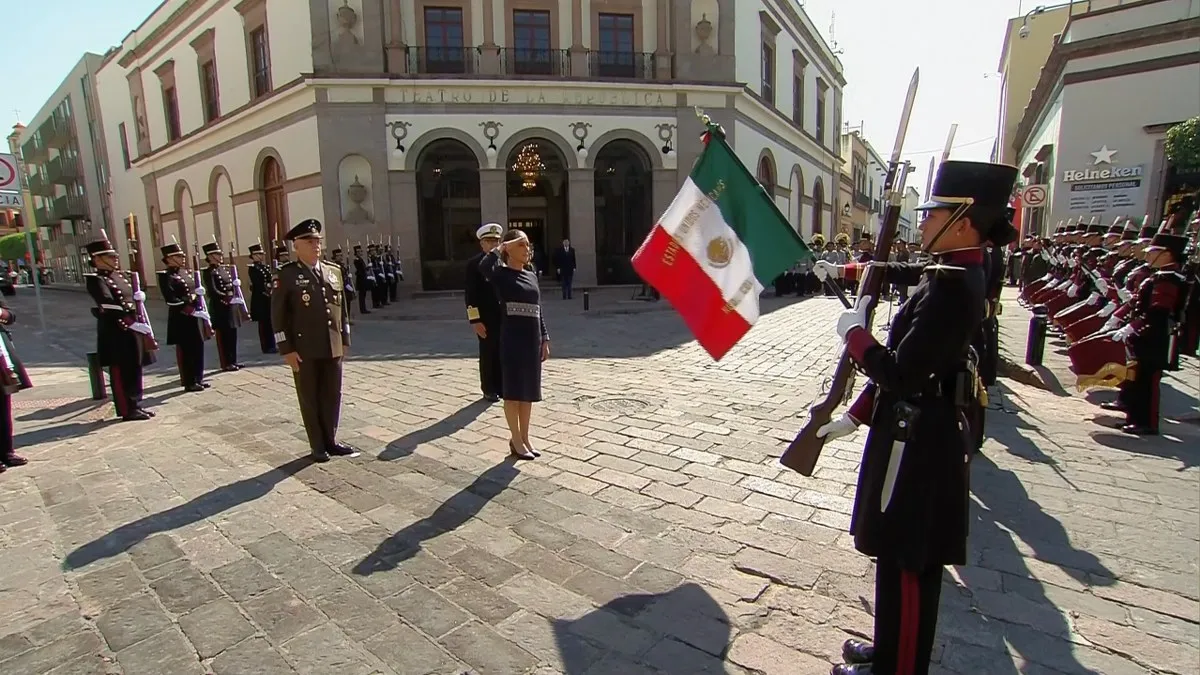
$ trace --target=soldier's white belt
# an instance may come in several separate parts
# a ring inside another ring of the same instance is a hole
[[[509,316],[521,316],[537,318],[540,317],[540,306],[533,303],[507,302],[505,305],[505,313]]]

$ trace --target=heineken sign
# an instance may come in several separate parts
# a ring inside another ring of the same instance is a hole
[[[1134,166],[1130,167],[1111,167],[1100,169],[1064,170],[1062,181],[1069,183],[1081,181],[1101,181],[1117,179],[1140,178],[1143,174],[1143,166]]]

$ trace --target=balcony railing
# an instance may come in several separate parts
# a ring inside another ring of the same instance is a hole
[[[86,219],[88,215],[86,202],[82,197],[70,195],[58,197],[54,200],[51,212],[51,222],[57,222],[67,219]]]
[[[31,194],[42,196],[51,196],[53,189],[45,173],[40,172],[29,175],[28,182],[28,187]]]
[[[588,55],[589,76],[596,77],[621,78],[650,80],[655,79],[656,71],[656,61],[654,53],[625,52],[617,51],[591,51]]]
[[[64,118],[51,116],[40,128],[43,140],[48,147],[53,148],[61,148],[66,146],[70,142],[72,134],[70,122]]]
[[[35,224],[40,227],[48,225],[56,221],[52,220],[52,213],[50,208],[44,207],[34,209]]]
[[[433,74],[437,75],[470,74],[479,74],[480,49],[476,47],[449,47],[425,46],[423,47],[407,47],[408,72],[414,74]]]
[[[74,182],[78,177],[78,170],[77,163],[73,157],[59,155],[45,164],[48,181],[51,183],[64,185]]]
[[[526,75],[567,76],[571,75],[571,64],[568,50],[554,49],[506,48],[500,50],[501,68],[501,73],[505,75]]]

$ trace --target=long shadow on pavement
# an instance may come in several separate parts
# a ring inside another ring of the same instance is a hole
[[[354,566],[353,573],[360,576],[368,576],[375,573],[395,569],[402,562],[411,558],[421,549],[422,543],[457,529],[473,518],[497,495],[504,491],[520,473],[513,458],[507,458],[503,462],[491,467],[478,476],[471,484],[445,501],[430,515],[400,530],[379,544],[375,550]]]
[[[13,435],[13,446],[17,448],[28,447],[39,444],[55,442],[61,440],[83,436],[103,426],[116,423],[116,418],[107,420],[87,422],[73,422],[26,431]]]
[[[448,436],[463,429],[473,421],[485,410],[493,404],[482,398],[459,409],[444,419],[422,428],[411,432],[389,443],[377,457],[378,460],[391,461],[412,455],[417,445]]]
[[[665,673],[687,673],[691,675],[716,675],[725,673],[723,657],[728,648],[731,634],[728,617],[713,598],[700,586],[688,583],[663,594],[634,594],[619,597],[575,620],[551,619],[555,641],[563,662],[564,675],[583,675],[587,673],[641,673],[647,670],[634,664],[638,660]],[[617,651],[606,652],[594,643],[616,646]]]
[[[263,497],[282,481],[296,474],[313,463],[309,456],[292,460],[259,475],[216,488],[186,503],[121,526],[98,539],[82,545],[67,555],[62,564],[64,570],[78,569],[97,561],[112,557],[127,551],[135,545],[153,535],[186,526],[218,514],[231,508]]]

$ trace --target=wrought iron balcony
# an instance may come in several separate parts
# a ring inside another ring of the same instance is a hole
[[[655,79],[656,71],[656,59],[654,53],[648,53],[613,51],[591,51],[588,55],[589,75],[593,77],[621,78],[647,80]]]
[[[28,188],[31,194],[41,196],[50,196],[54,193],[52,186],[48,179],[46,174],[42,171],[29,176],[28,181]]]
[[[51,208],[43,207],[34,209],[35,225],[40,226],[46,226],[55,222],[52,218]]]
[[[86,201],[82,197],[73,195],[57,197],[53,202],[50,216],[50,222],[59,222],[65,219],[85,219],[89,216]]]
[[[51,116],[39,128],[43,141],[48,148],[62,148],[69,144],[73,134],[70,121],[64,118],[57,116]]]
[[[571,64],[568,50],[556,49],[506,48],[500,50],[501,66],[501,73],[505,75],[524,75],[567,76],[571,75]]]
[[[74,157],[60,155],[47,162],[45,166],[47,178],[50,183],[66,185],[76,181],[79,176],[77,162]]]
[[[479,74],[480,49],[476,47],[452,47],[424,46],[424,47],[407,47],[407,59],[408,73],[413,74],[447,75],[460,74]]]

